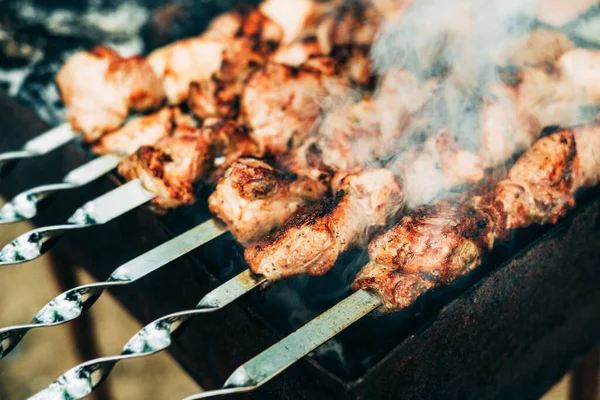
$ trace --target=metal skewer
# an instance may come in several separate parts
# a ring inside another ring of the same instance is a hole
[[[132,336],[123,348],[120,355],[100,358],[83,363],[69,370],[47,388],[30,398],[39,400],[44,399],[80,399],[88,395],[102,382],[106,379],[116,364],[122,360],[147,356],[161,351],[169,347],[182,333],[192,317],[200,314],[212,312],[221,309],[243,295],[266,281],[264,277],[257,276],[246,270],[211,292],[202,299],[194,309],[173,313],[160,318],[152,322]]]
[[[113,170],[124,157],[117,155],[109,154],[93,160],[73,170],[64,177],[61,183],[42,185],[25,191],[17,195],[0,209],[0,224],[6,224],[20,222],[34,217],[38,212],[38,204],[49,196],[63,190],[73,189],[87,184]]]
[[[364,290],[359,290],[288,336],[236,369],[226,381],[221,389],[207,391],[188,397],[183,400],[195,400],[224,395],[255,390],[329,340],[340,332],[377,308],[382,304],[381,299],[376,295]]]
[[[35,229],[21,235],[9,244],[0,249],[0,265],[23,263],[37,258],[49,250],[54,241],[65,232],[69,230],[85,228],[103,224],[153,199],[155,195],[143,188],[141,181],[135,179],[85,204],[76,210],[68,220],[66,224],[43,227]]]
[[[57,296],[49,302],[36,314],[31,323],[0,328],[0,359],[7,355],[21,340],[30,329],[49,327],[66,323],[74,320],[90,308],[97,300],[106,288],[113,286],[119,286],[132,283],[220,235],[228,230],[215,220],[211,219],[122,265],[113,271],[106,282],[98,282],[84,285],[68,290]]]
[[[69,123],[64,123],[32,139],[25,143],[21,150],[2,153],[0,155],[0,175],[5,175],[8,171],[9,167],[13,165],[18,161],[22,159],[43,155],[65,144],[79,136],[78,132],[74,132]]]

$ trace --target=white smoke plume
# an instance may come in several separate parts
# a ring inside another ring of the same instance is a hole
[[[481,108],[487,91],[500,81],[498,70],[508,44],[530,32],[533,22],[534,0],[414,0],[410,6],[396,18],[387,22],[381,29],[371,51],[372,62],[386,89],[375,92],[375,98],[384,98],[380,103],[391,111],[386,114],[382,113],[380,123],[383,130],[397,122],[394,107],[419,109],[419,118],[412,117],[410,130],[417,129],[419,134],[407,131],[403,132],[400,142],[394,145],[397,149],[397,158],[406,165],[406,149],[412,147],[432,154],[418,157],[410,162],[414,167],[409,168],[405,181],[410,206],[429,201],[442,189],[448,189],[448,183],[442,175],[435,160],[438,155],[433,142],[427,139],[443,130],[449,132],[463,153],[455,159],[458,168],[472,168],[478,161],[476,157],[483,151],[482,144]],[[420,87],[429,89],[421,90],[420,97],[411,86],[405,90],[406,79],[397,82],[394,93],[390,93],[389,87],[394,87],[394,81],[384,82],[388,76],[398,75],[398,70],[411,73],[421,81]],[[517,112],[507,112],[505,116],[507,126],[516,125]],[[510,153],[510,149],[502,148],[500,154]],[[506,146],[502,141],[498,146]]]
[[[473,130],[477,125],[479,93],[491,83],[498,80],[496,67],[499,54],[510,39],[524,34],[530,31],[534,4],[533,0],[416,0],[406,12],[383,28],[372,50],[372,58],[377,73],[383,73],[392,67],[402,68],[411,72],[421,79],[425,79],[433,75],[443,75],[443,104],[450,120],[441,122],[444,126],[454,130],[456,135],[466,131],[472,136]],[[469,139],[477,142],[477,136]]]

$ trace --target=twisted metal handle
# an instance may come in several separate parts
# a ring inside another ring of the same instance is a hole
[[[54,326],[66,323],[73,320],[81,315],[94,304],[106,288],[111,286],[120,285],[128,283],[127,281],[111,281],[110,279],[106,282],[83,285],[64,292],[53,299],[44,306],[35,316],[29,324],[16,325],[3,328],[0,329],[0,360],[13,350],[27,333],[31,329]]]
[[[38,204],[52,194],[62,190],[71,189],[78,186],[68,183],[61,183],[57,184],[42,185],[23,192],[14,197],[11,201],[7,202],[0,210],[0,224],[7,224],[19,222],[33,218],[38,212]]]
[[[109,172],[116,167],[123,157],[116,155],[106,155],[89,162],[75,169],[65,176],[62,183],[44,185],[33,188],[23,192],[14,197],[11,201],[5,204],[0,210],[0,224],[6,224],[20,222],[31,218],[38,214],[38,206],[41,201],[58,192],[79,187],[99,178]]]
[[[118,362],[126,359],[144,357],[157,353],[169,347],[183,332],[192,318],[197,315],[216,311],[222,308],[253,288],[265,282],[265,278],[252,275],[249,271],[245,271],[225,284],[214,290],[224,294],[221,298],[209,294],[200,301],[195,309],[177,312],[162,317],[152,322],[132,336],[122,349],[119,355],[100,358],[83,363],[69,370],[48,387],[30,398],[30,400],[68,399],[73,400],[82,398],[90,394],[101,383],[105,380]],[[238,287],[238,290],[228,290],[228,283],[232,283],[230,287]],[[242,281],[244,286],[243,290],[239,289]]]
[[[64,233],[70,230],[86,228],[91,226],[103,224],[119,216],[132,209],[153,199],[155,195],[145,190],[139,180],[134,180],[85,204],[76,210],[74,214],[69,218],[67,224],[57,225],[34,229],[21,235],[0,250],[0,265],[15,264],[26,262],[37,258],[48,251],[57,239]]]
[[[79,136],[76,132],[74,132],[69,124],[65,123],[54,128],[28,141],[21,150],[2,153],[0,155],[0,175],[5,176],[16,162],[23,159],[43,155],[65,144]]]
[[[67,290],[50,301],[36,314],[31,323],[0,328],[0,359],[12,351],[30,329],[49,327],[69,322],[80,316],[92,306],[106,289],[113,286],[130,284],[220,235],[228,230],[215,220],[211,219],[127,262],[114,270],[107,281],[88,284]]]
[[[34,229],[21,235],[0,250],[0,265],[17,264],[27,262],[37,258],[46,253],[60,236],[68,230],[84,228],[95,224],[93,220],[88,220],[81,223],[76,223],[50,226]]]

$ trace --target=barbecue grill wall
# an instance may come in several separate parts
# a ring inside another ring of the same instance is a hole
[[[395,348],[359,379],[349,382],[343,381],[313,360],[305,359],[257,391],[239,398],[332,399],[397,399],[445,399],[538,398],[600,340],[600,255],[600,192],[596,190],[587,196],[586,201],[568,218],[544,234],[510,260],[473,285],[405,339],[400,337]],[[208,389],[218,387],[235,368],[282,337],[269,323],[243,301],[218,312],[195,320],[173,348],[172,353],[195,380]],[[50,253],[59,263],[85,266],[98,280],[104,280],[116,266],[171,238],[169,227],[144,207],[101,227],[91,229],[84,235],[66,235]],[[194,307],[201,296],[220,283],[203,265],[197,252],[165,267],[132,286],[111,291],[143,325],[168,312]],[[37,160],[21,162],[0,185],[0,193],[7,198],[36,185],[60,180],[65,173],[85,160],[86,156],[78,145],[70,145]],[[48,128],[34,113],[0,93],[0,125],[3,129],[0,151],[18,148],[23,142]],[[118,183],[114,177],[100,180],[56,199],[42,215],[34,220],[35,225],[45,225],[66,219],[73,210],[91,198],[115,187]]]

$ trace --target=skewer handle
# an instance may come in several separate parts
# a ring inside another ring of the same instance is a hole
[[[305,325],[238,368],[234,372],[227,380],[221,389],[201,393],[186,398],[185,400],[195,400],[217,396],[254,390],[270,380],[299,360],[310,353],[343,330],[381,305],[381,299],[376,295],[363,290],[359,290]]]
[[[218,306],[212,306],[206,301],[202,301],[198,304],[198,308],[169,314],[154,321],[147,325],[130,338],[123,348],[120,355],[92,360],[75,367],[65,373],[47,388],[30,398],[38,400],[47,399],[62,399],[67,398],[73,400],[83,398],[93,391],[103,381],[107,378],[115,364],[122,360],[147,356],[161,351],[169,347],[183,332],[190,319],[197,315],[217,311],[237,298],[263,283],[265,278],[257,276],[252,276],[249,271],[245,271],[219,287],[221,288],[229,283],[228,288],[244,286],[246,291],[237,290],[237,297],[228,296],[226,301],[220,302]],[[239,279],[239,284],[233,283]]]
[[[58,192],[75,188],[82,186],[102,176],[116,168],[122,157],[115,155],[106,155],[89,162],[73,170],[65,176],[62,183],[43,185],[27,190],[17,195],[0,209],[0,224],[6,224],[19,222],[33,218],[39,211],[39,203],[50,196]]]
[[[67,290],[50,301],[40,310],[29,324],[17,325],[0,328],[0,359],[6,356],[11,350],[15,348],[29,330],[54,326],[72,321],[80,316],[91,307],[108,287],[132,283],[220,235],[228,231],[223,225],[211,219],[127,262],[114,270],[107,281],[88,284]]]
[[[38,228],[25,233],[18,237],[0,250],[0,265],[15,264],[26,262],[37,258],[47,252],[56,239],[69,230],[86,228],[92,226],[103,224],[153,199],[155,195],[143,188],[141,181],[133,180],[87,203],[75,211],[66,224]]]
[[[79,136],[76,132],[72,130],[70,124],[66,123],[53,128],[26,142],[22,149],[18,151],[7,152],[0,154],[0,174],[5,175],[11,167],[18,161],[22,159],[43,155],[53,150],[58,148]]]

